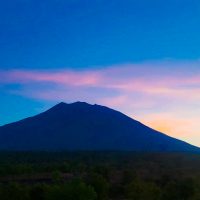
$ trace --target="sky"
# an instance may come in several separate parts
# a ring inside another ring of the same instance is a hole
[[[122,0],[15,0],[0,1],[0,125],[10,123],[39,113],[62,101],[69,103],[77,101],[85,101],[92,104],[100,104],[116,109],[145,124],[168,135],[181,139],[195,145],[200,146],[200,25],[200,0],[194,0]]]

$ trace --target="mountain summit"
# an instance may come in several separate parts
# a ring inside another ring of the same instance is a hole
[[[135,151],[199,151],[199,148],[196,147],[184,142],[173,138],[154,130],[131,118],[119,112],[104,106],[97,105],[93,105],[83,102],[77,102],[69,104],[61,102],[48,110],[33,117],[27,118],[17,122],[6,125],[0,127],[0,150],[112,150]]]

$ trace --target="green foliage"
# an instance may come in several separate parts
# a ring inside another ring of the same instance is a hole
[[[192,154],[170,153],[146,153],[124,152],[0,152],[0,200],[104,200],[108,199],[113,200],[119,199],[136,200],[200,200],[200,176],[199,172],[200,166],[200,159],[199,155]]]
[[[84,182],[77,180],[66,184],[60,185],[46,186],[45,190],[46,192],[46,200],[56,200],[60,199],[65,200],[96,200],[96,194],[94,190],[91,186],[86,185]]]
[[[159,187],[154,184],[155,183],[144,182],[140,180],[136,179],[127,186],[126,190],[127,198],[131,200],[159,200],[160,198],[160,191]]]
[[[60,183],[62,179],[61,173],[57,170],[58,171],[54,171],[52,174],[52,179],[54,183]]]
[[[194,197],[195,193],[195,187],[194,182],[190,179],[186,179],[188,180],[185,180],[173,182],[168,183],[164,189],[162,199],[165,200],[189,200]]]
[[[45,200],[45,194],[44,187],[41,185],[36,185],[32,187],[31,187],[29,192],[30,200]]]
[[[16,183],[11,183],[5,186],[1,186],[0,199],[3,200],[29,200],[29,196],[28,191],[26,187],[23,187]]]
[[[36,185],[29,187],[25,187],[24,185],[14,184],[10,184],[3,187],[1,187],[0,194],[0,199],[3,200],[56,200],[60,199],[65,200],[96,200],[97,196],[94,190],[91,186],[85,184],[84,182],[76,180],[65,184],[59,185],[49,185],[45,184],[41,185]]]
[[[93,187],[97,194],[97,196],[99,200],[103,200],[108,198],[109,185],[105,178],[102,175],[94,173],[89,175],[89,179],[88,180],[90,185]]]
[[[128,184],[132,182],[136,177],[135,172],[134,174],[133,170],[128,170],[126,169],[123,171],[122,184]]]

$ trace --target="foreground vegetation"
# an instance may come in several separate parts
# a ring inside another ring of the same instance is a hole
[[[125,152],[0,152],[0,199],[3,200],[68,200],[105,200],[107,199],[122,200],[200,200],[200,155],[196,154],[182,153],[147,153]]]

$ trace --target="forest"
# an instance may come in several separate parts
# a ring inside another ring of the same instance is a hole
[[[118,152],[63,152],[46,152],[0,152],[0,200],[56,200],[60,199],[65,200],[200,200],[200,155],[192,153],[164,153]]]

